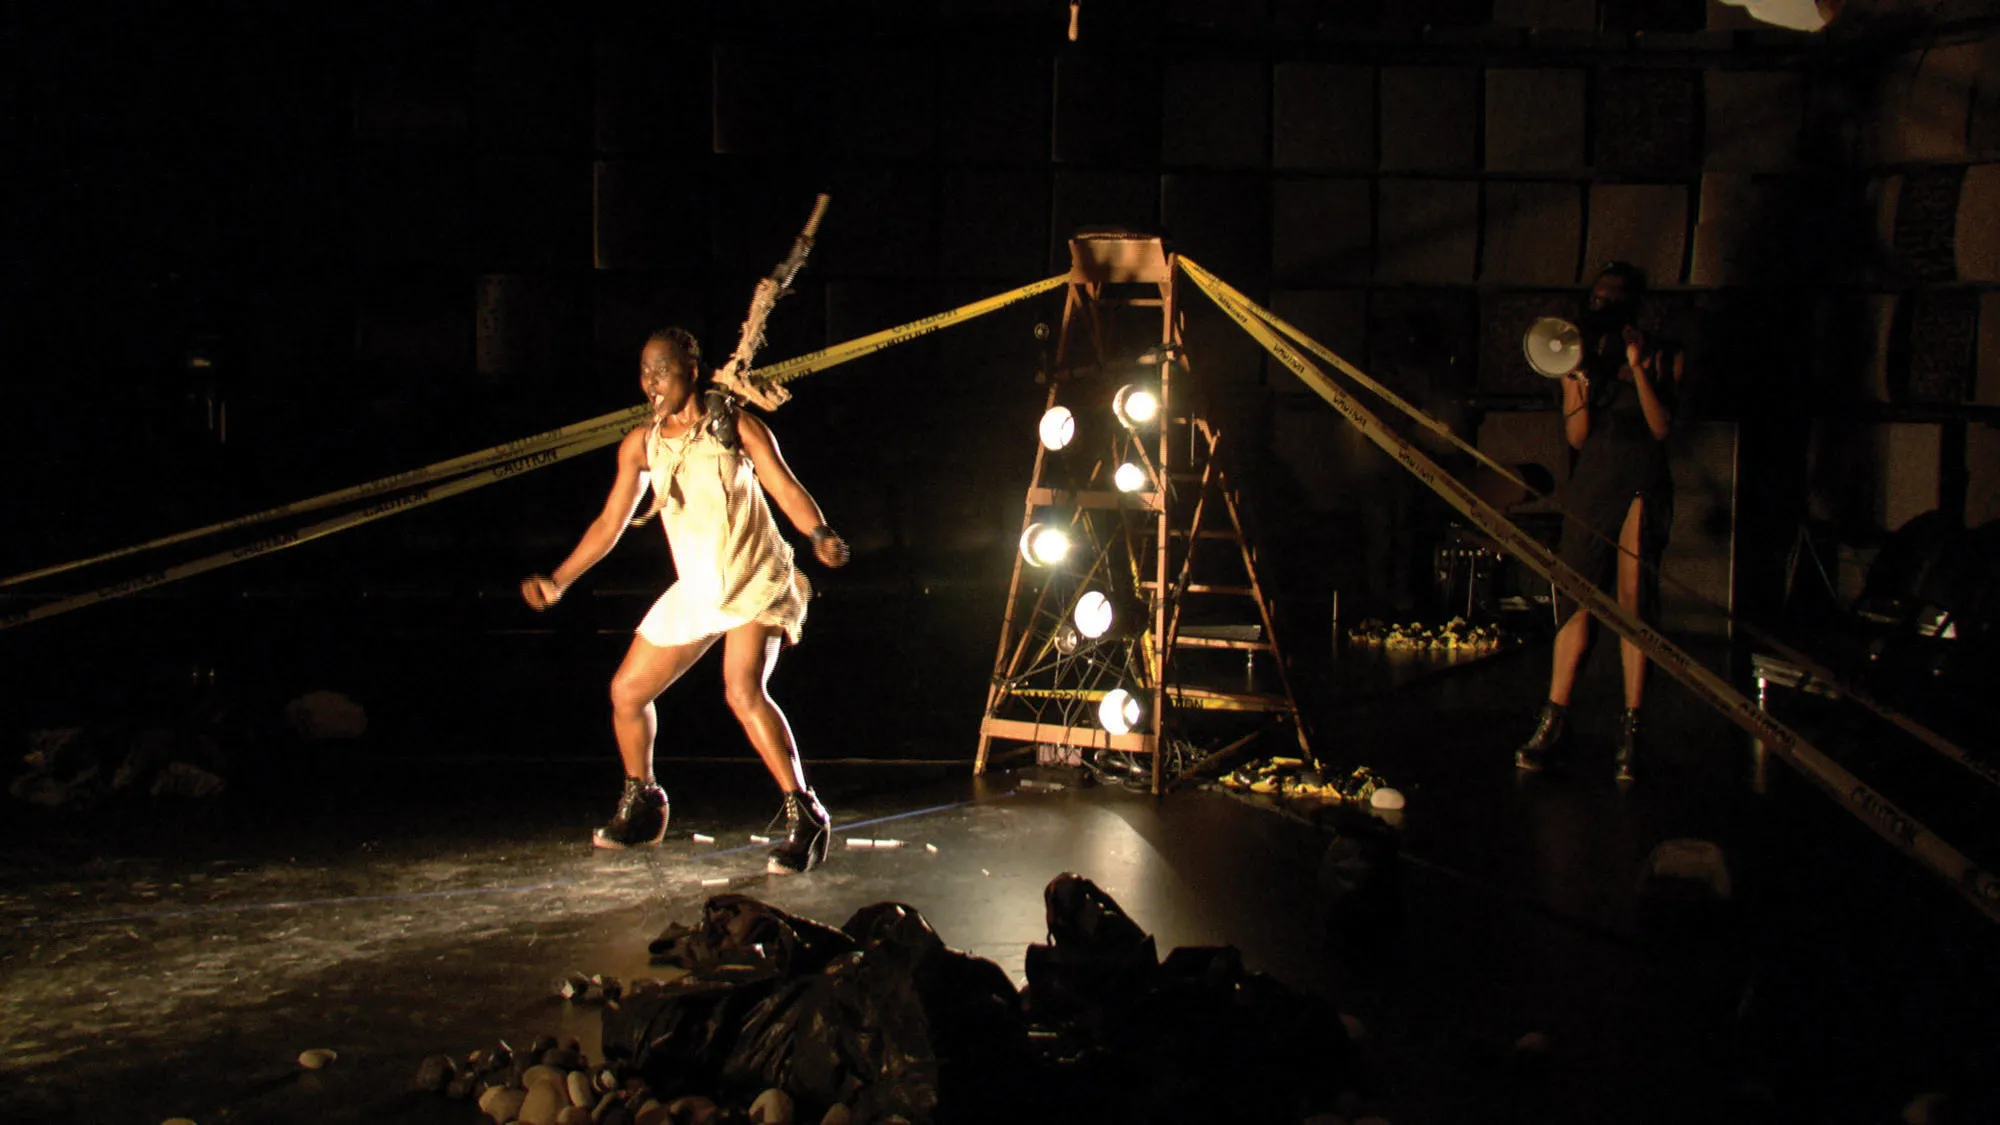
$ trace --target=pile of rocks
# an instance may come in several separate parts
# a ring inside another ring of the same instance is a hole
[[[644,1081],[625,1067],[608,1062],[593,1064],[576,1039],[563,1043],[545,1035],[523,1050],[502,1042],[489,1049],[473,1051],[462,1059],[439,1054],[423,1060],[414,1082],[419,1089],[461,1100],[473,1100],[494,1125],[794,1125],[793,1099],[778,1089],[767,1090],[744,1105],[725,1105],[705,1097],[685,1096],[664,1102],[654,1097]],[[821,1125],[847,1125],[848,1116],[840,1106],[822,1120]]]

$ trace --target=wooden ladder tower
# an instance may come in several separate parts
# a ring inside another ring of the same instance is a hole
[[[1044,744],[1142,757],[1155,795],[1165,786],[1162,745],[1178,710],[1265,712],[1292,723],[1301,752],[1312,757],[1234,491],[1217,453],[1222,437],[1200,414],[1181,405],[1194,400],[1183,350],[1173,257],[1158,237],[1123,234],[1082,235],[1070,241],[1071,271],[1044,412],[1068,408],[1077,440],[1059,451],[1038,443],[1022,519],[1023,550],[1016,553],[975,761],[975,773]],[[1035,528],[1057,528],[1089,545],[1084,557],[1043,568],[1028,561],[1027,541]],[[1198,653],[1243,651],[1247,668],[1242,691],[1196,684]],[[1127,425],[1113,416],[1112,388],[1135,380],[1157,395],[1158,411],[1151,425]],[[1255,605],[1255,624],[1207,625],[1183,620],[1193,599],[1236,599]],[[1078,633],[1077,603],[1093,592],[1119,607],[1120,628],[1098,640]],[[1127,691],[1141,706],[1130,730],[1113,731],[1098,720],[1097,706],[1113,690]],[[1124,459],[1143,473],[1144,485],[1130,491],[1111,487],[1111,469]],[[1242,573],[1225,584],[1204,579],[1221,552],[1235,555]],[[1145,333],[1139,352],[1121,355],[1117,341],[1134,327]],[[1266,654],[1274,683],[1257,689],[1257,655]],[[1263,731],[1255,731],[1208,755],[1201,764],[1239,748]],[[995,741],[1029,744],[994,755]]]

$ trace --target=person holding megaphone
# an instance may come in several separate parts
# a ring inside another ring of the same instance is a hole
[[[1663,345],[1638,327],[1644,275],[1630,263],[1614,262],[1601,269],[1593,281],[1586,311],[1576,326],[1581,360],[1562,380],[1564,436],[1578,455],[1561,497],[1565,515],[1559,552],[1563,563],[1602,588],[1614,582],[1619,605],[1651,624],[1658,615],[1658,565],[1672,519],[1672,484],[1666,444],[1685,363],[1684,352]],[[1530,739],[1515,752],[1516,767],[1534,772],[1561,762],[1569,748],[1568,709],[1576,675],[1592,641],[1592,617],[1572,599],[1560,595],[1549,692]],[[1624,704],[1614,755],[1616,778],[1623,783],[1635,780],[1647,662],[1642,651],[1621,639]]]

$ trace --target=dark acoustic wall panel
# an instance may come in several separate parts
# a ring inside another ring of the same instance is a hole
[[[1767,243],[1762,233],[1774,218],[1770,210],[1771,202],[1780,193],[1767,181],[1744,173],[1712,172],[1702,176],[1689,279],[1690,284],[1708,286],[1743,284],[1751,281],[1758,268],[1761,248]]]
[[[976,160],[998,160],[1041,163],[1047,160],[1050,151],[1053,63],[1047,56],[983,50],[955,55],[939,88],[941,149],[947,157]]]
[[[1521,342],[1533,322],[1543,317],[1556,317],[1575,321],[1582,308],[1582,299],[1576,292],[1502,292],[1485,294],[1481,299],[1480,344],[1477,386],[1481,392],[1500,395],[1554,396],[1554,383],[1536,373],[1528,364]]]
[[[351,107],[354,139],[365,144],[400,144],[414,146],[445,146],[465,144],[470,138],[469,103],[473,84],[471,58],[463,47],[440,47],[422,51],[400,47],[381,51],[356,70],[351,79]]]
[[[650,269],[686,276],[702,273],[709,258],[705,168],[670,158],[630,158],[597,161],[594,171],[594,207],[593,226],[594,262],[598,269]],[[767,256],[782,255],[782,247],[766,251]]]
[[[940,225],[940,271],[945,277],[1032,278],[1045,275],[1049,234],[1050,177],[1042,168],[1020,169],[957,169],[944,172]]]
[[[1139,58],[1071,55],[1059,59],[1056,66],[1052,155],[1060,163],[1151,166],[1159,159],[1161,130],[1161,71],[1156,61]]]
[[[358,367],[376,372],[440,379],[460,375],[470,368],[474,333],[473,308],[475,294],[467,279],[455,273],[401,271],[394,275],[382,275],[365,284],[356,303],[354,354]]]
[[[1587,247],[1582,275],[1591,277],[1602,264],[1616,260],[1628,261],[1644,270],[1651,285],[1680,284],[1687,238],[1688,188],[1678,184],[1597,184],[1590,187]]]
[[[1276,167],[1339,170],[1372,170],[1377,166],[1377,68],[1301,63],[1280,63],[1273,67],[1273,162]]]
[[[1892,244],[1896,272],[1924,281],[1946,281],[1954,279],[1957,271],[1955,240],[1965,169],[1961,166],[1942,166],[1913,169],[1905,173],[1896,204]]]
[[[1680,174],[1698,164],[1697,134],[1701,72],[1689,69],[1606,70],[1597,76],[1594,104],[1594,163],[1601,171],[1632,175]]]
[[[1974,374],[1975,352],[1979,326],[1979,294],[1968,292],[1920,292],[1909,300],[1909,332],[1906,401],[1925,404],[1957,404],[1967,401]]]
[[[814,192],[829,192],[834,198],[820,232],[820,249],[840,222],[867,221],[861,214],[847,214],[850,203],[823,172],[762,160],[717,160],[710,165],[708,240],[711,266],[721,278],[761,278],[785,255],[811,211]],[[816,249],[805,271],[816,276],[845,271]]]
[[[599,153],[688,156],[712,147],[712,57],[709,51],[678,41],[661,41],[647,35],[600,39],[593,51],[594,143]]]
[[[2000,518],[2000,428],[1982,425],[1969,426],[1966,437],[1966,489],[1965,522],[1968,527],[1978,527]]]
[[[1271,14],[1271,0],[1168,0],[1164,5],[1163,17],[1168,27],[1181,32],[1208,35],[1245,36],[1261,33],[1269,26]]]
[[[1494,69],[1486,72],[1485,133],[1485,164],[1489,170],[1506,172],[1573,171],[1585,167],[1586,71],[1571,69]]]
[[[490,274],[478,278],[475,290],[475,334],[474,363],[479,374],[524,379],[527,385],[552,385],[564,377],[577,375],[581,358],[588,355],[591,328],[588,305],[573,277],[554,277],[546,275]]]
[[[1980,293],[1978,331],[1976,346],[1976,371],[1972,396],[1972,401],[1985,406],[2000,406],[2000,292],[1987,291]]]
[[[1198,386],[1219,391],[1226,387],[1255,387],[1263,382],[1267,352],[1235,322],[1205,297],[1198,296],[1182,304],[1185,314],[1183,337]],[[1248,289],[1253,300],[1262,300],[1258,290]]]
[[[490,22],[476,35],[473,51],[473,79],[469,121],[473,143],[486,147],[547,152],[578,152],[590,142],[591,124],[590,51],[575,22],[557,19],[516,20]]]
[[[825,287],[827,344],[831,345],[921,319],[940,310],[935,286],[928,282],[869,280],[830,280]],[[891,395],[927,400],[930,408],[942,409],[948,400],[936,395],[935,336],[913,340],[842,365],[838,375],[827,375],[826,380],[840,385],[825,393],[868,398]]]
[[[1367,282],[1373,270],[1374,214],[1374,182],[1366,179],[1281,179],[1272,184],[1271,259],[1275,278],[1284,285],[1307,286]]]
[[[1736,71],[1712,70],[1705,72],[1704,127],[1705,167],[1711,171],[1766,172],[1789,170],[1797,165],[1804,115],[1804,78],[1800,73],[1781,71]]]
[[[594,300],[592,309],[595,365],[598,379],[606,388],[638,390],[639,358],[648,335],[666,326],[679,326],[697,335],[707,357],[726,357],[736,343],[733,333],[743,317],[739,309],[732,319],[710,323],[706,289],[679,283],[667,277],[636,272],[600,273],[593,278]],[[782,302],[772,324],[793,319],[799,312],[793,297]],[[746,309],[750,290],[745,286],[742,299]],[[823,325],[822,313],[814,320]]]
[[[1476,292],[1468,288],[1402,288],[1370,293],[1367,361],[1359,366],[1400,395],[1418,404],[1430,401],[1433,396],[1470,390],[1478,361],[1480,310]]]
[[[1470,68],[1424,67],[1384,67],[1381,73],[1381,168],[1396,171],[1455,171],[1476,168],[1478,135],[1480,131],[1481,72]]]
[[[1935,46],[1900,56],[1886,69],[1873,95],[1872,111],[1863,125],[1863,143],[1870,163],[1892,163],[1957,158],[1965,154],[1974,91],[1982,64],[1980,43]]]
[[[1069,268],[1068,240],[1083,229],[1114,227],[1155,233],[1159,228],[1160,185],[1158,177],[1144,173],[1100,172],[1059,170],[1055,173],[1051,214],[1050,269],[1061,272]]]
[[[482,269],[550,268],[588,268],[591,261],[593,230],[593,169],[589,161],[579,156],[509,152],[480,154],[474,158],[474,218],[471,231],[473,259]],[[701,246],[699,229],[689,232],[692,246]]]
[[[1376,279],[1384,282],[1467,283],[1473,281],[1479,230],[1480,184],[1470,181],[1384,179],[1378,182],[1378,226]]]
[[[848,155],[915,157],[934,151],[937,129],[935,56],[926,51],[888,47],[821,53],[794,47],[719,45],[713,51],[714,148],[717,153],[766,155],[827,152]]]
[[[1481,281],[1518,285],[1564,285],[1576,281],[1582,238],[1583,202],[1581,184],[1490,181],[1486,184],[1484,235],[1480,272]]]
[[[1257,61],[1200,61],[1167,65],[1164,76],[1161,159],[1167,164],[1230,168],[1259,168],[1269,164],[1270,85],[1268,67]]]
[[[1956,274],[1960,280],[1987,282],[2000,281],[2000,164],[1975,164],[1964,168],[1953,226]]]
[[[1980,59],[1968,114],[1968,150],[1972,155],[1985,156],[2000,151],[2000,37],[1989,36],[1980,41]]]
[[[1737,427],[1733,422],[1699,421],[1677,427],[1670,437],[1669,464],[1674,484],[1673,517],[1660,565],[1662,578],[1659,607],[1661,628],[1672,633],[1716,637],[1728,637],[1734,608],[1733,586],[1737,500],[1738,442]]]
[[[813,264],[828,277],[919,277],[928,275],[936,268],[938,173],[928,168],[916,169],[874,165],[866,167],[847,167],[821,181],[833,200],[814,251]],[[790,247],[790,236],[771,250],[766,273]],[[789,219],[794,233],[806,216],[802,211]]]
[[[1493,23],[1502,27],[1548,30],[1594,30],[1597,26],[1597,0],[1493,0]]]
[[[1270,273],[1270,193],[1263,177],[1214,173],[1184,173],[1162,176],[1162,223],[1174,249],[1189,255],[1237,287],[1248,291],[1262,286]]]
[[[357,262],[388,265],[454,265],[464,260],[468,250],[472,193],[469,162],[464,156],[447,152],[405,151],[360,154],[350,163],[349,180],[351,250]]]
[[[1360,366],[1367,359],[1368,293],[1360,289],[1281,289],[1272,294],[1270,307],[1273,312],[1299,330],[1350,363]],[[1289,372],[1272,365],[1274,390],[1306,390]],[[1314,360],[1324,370],[1327,364]]]

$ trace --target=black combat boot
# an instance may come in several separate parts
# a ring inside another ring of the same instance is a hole
[[[668,798],[661,787],[638,778],[627,777],[614,816],[607,824],[596,829],[593,834],[593,844],[598,848],[617,849],[658,844],[663,839],[669,817]]]
[[[1633,782],[1636,778],[1636,759],[1638,755],[1640,713],[1638,708],[1625,708],[1622,714],[1614,753],[1615,777],[1618,782]]]
[[[781,815],[786,822],[786,838],[769,853],[767,871],[778,874],[807,872],[825,860],[830,838],[830,819],[826,811],[810,789],[785,794]]]
[[[1545,703],[1539,714],[1535,729],[1529,740],[1517,750],[1514,761],[1517,768],[1532,772],[1542,770],[1559,759],[1568,745],[1568,735],[1566,723],[1566,707],[1551,701]]]

